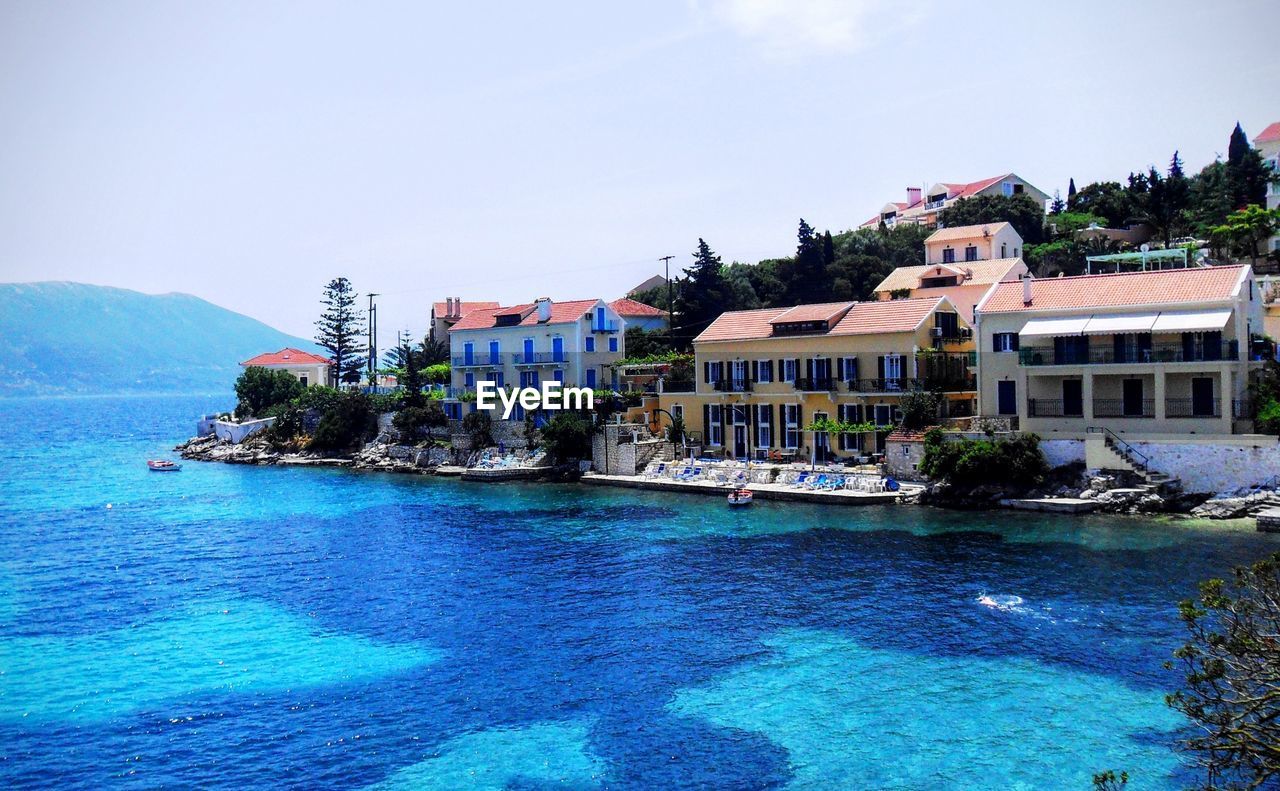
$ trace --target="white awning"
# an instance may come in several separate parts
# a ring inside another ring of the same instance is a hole
[[[1090,318],[1084,330],[1085,334],[1108,334],[1141,333],[1150,332],[1159,314],[1153,312],[1133,314],[1105,314],[1095,315]]]
[[[1225,327],[1231,316],[1231,310],[1212,310],[1208,311],[1166,312],[1160,314],[1152,328],[1152,332],[1172,332],[1220,330]]]
[[[1047,318],[1033,319],[1027,322],[1019,333],[1020,338],[1031,338],[1076,335],[1082,334],[1091,317]]]

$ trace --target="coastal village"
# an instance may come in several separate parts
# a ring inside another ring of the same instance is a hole
[[[721,266],[703,242],[683,280],[657,275],[622,295],[567,300],[534,294],[518,305],[449,296],[431,305],[428,334],[418,348],[404,342],[380,365],[366,349],[344,361],[299,349],[270,350],[243,362],[244,369],[291,380],[286,394],[228,415],[208,415],[181,450],[187,458],[263,464],[322,464],[449,475],[480,481],[573,477],[587,484],[779,499],[861,504],[905,501],[1060,512],[1186,512],[1209,517],[1255,516],[1260,530],[1280,526],[1280,414],[1274,414],[1280,310],[1277,269],[1280,184],[1265,182],[1265,200],[1231,215],[1244,231],[1175,239],[1153,218],[1104,225],[1073,189],[1066,202],[1009,173],[973,182],[912,188],[857,227],[866,234],[920,233],[923,255],[886,272],[859,298],[845,299],[836,283],[810,282],[802,293],[835,298],[744,309],[708,310],[687,294],[701,272]],[[546,382],[595,394],[594,411],[573,415],[516,404],[508,414],[478,409],[477,391],[541,388]],[[1031,203],[1053,236],[1082,250],[1083,271],[1053,270],[1048,245],[1037,239],[1035,268],[1015,217],[1001,218],[999,207]],[[358,393],[370,401],[371,420],[345,442],[312,443],[333,404],[297,391]],[[1280,122],[1254,137],[1251,148],[1272,173],[1280,171]],[[948,223],[974,206],[995,207],[975,223]],[[1176,154],[1167,181],[1152,169],[1150,185],[1182,178]],[[350,317],[356,311],[344,280],[337,300]],[[1058,228],[1076,215],[1092,218],[1082,227]],[[797,269],[807,245],[803,220]],[[815,234],[814,251],[833,245]]]

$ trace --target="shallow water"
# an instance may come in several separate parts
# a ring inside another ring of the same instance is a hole
[[[1088,788],[1092,771],[1127,769],[1135,789],[1173,789],[1186,781],[1168,744],[1181,723],[1161,700],[1177,679],[1161,665],[1183,637],[1174,606],[1203,579],[1280,548],[1280,539],[1232,526],[1118,518],[948,512],[912,507],[839,508],[766,502],[731,512],[716,498],[531,484],[477,485],[450,480],[297,468],[257,468],[191,463],[179,474],[150,474],[143,463],[191,433],[195,414],[226,406],[225,398],[0,400],[0,732],[0,785],[201,787],[576,788]]]

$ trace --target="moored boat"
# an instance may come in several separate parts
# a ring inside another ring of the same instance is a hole
[[[749,506],[753,500],[753,494],[749,489],[741,488],[736,489],[727,496],[727,501],[729,506],[734,507]]]
[[[152,459],[147,461],[148,468],[152,471],[167,472],[180,471],[182,465],[166,459]]]

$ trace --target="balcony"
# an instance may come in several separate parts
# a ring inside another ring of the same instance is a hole
[[[1061,399],[1044,399],[1034,398],[1028,400],[1028,417],[1056,418],[1069,417],[1083,417],[1083,403],[1078,401],[1074,402],[1067,402]]]
[[[1093,413],[1095,418],[1155,418],[1155,399],[1094,399],[1093,406]]]
[[[1166,399],[1165,404],[1166,418],[1218,418],[1222,416],[1220,398],[1198,400],[1190,398],[1177,398],[1175,399]]]
[[[752,388],[752,383],[746,379],[729,379],[727,380],[718,380],[713,383],[713,388],[718,392],[750,392]]]
[[[689,379],[683,379],[679,380],[663,380],[661,388],[663,393],[693,393],[696,389],[694,381]]]
[[[501,367],[503,364],[502,354],[493,354],[485,353],[483,354],[474,354],[469,356],[453,357],[452,362],[453,367],[457,368],[480,367]]]
[[[590,331],[593,333],[617,333],[619,330],[619,325],[617,321],[608,320],[602,323],[593,321],[592,326]]]
[[[832,377],[803,377],[797,378],[794,382],[794,386],[796,390],[806,392],[826,392],[835,391],[837,380]]]
[[[920,389],[923,380],[901,377],[899,378],[860,379],[848,380],[847,385],[850,392],[873,393],[894,393]]]
[[[564,364],[567,362],[567,354],[563,352],[533,352],[529,353],[516,353],[512,355],[513,364],[518,366],[525,365]]]
[[[1085,348],[1023,347],[1019,352],[1019,363],[1024,366],[1132,364],[1233,361],[1239,359],[1238,341],[1232,340],[1210,344],[1159,344],[1147,349],[1122,349],[1117,352],[1113,345]]]

